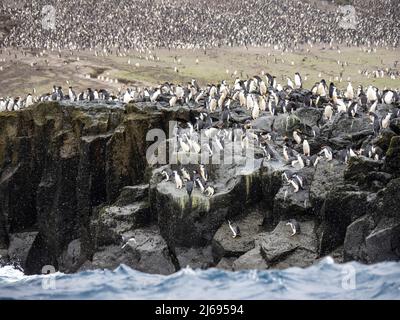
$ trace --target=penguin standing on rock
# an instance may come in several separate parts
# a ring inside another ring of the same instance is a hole
[[[290,219],[286,224],[287,225],[289,225],[292,231],[291,237],[292,236],[302,233],[301,232],[300,225],[298,221],[294,219]]]
[[[182,180],[177,171],[173,171],[175,180],[176,188],[178,189],[182,189],[183,185],[183,184]]]
[[[213,196],[215,192],[215,188],[211,186],[207,186],[204,191],[204,194],[209,197],[212,197]]]
[[[123,246],[120,248],[123,249],[129,244],[129,245],[135,243],[133,244],[137,244],[137,242],[135,238],[125,239],[123,236],[123,242],[125,242]]]
[[[297,179],[294,175],[293,175],[291,179],[288,180],[289,184],[291,184],[293,186],[294,190],[293,192],[296,193],[300,190],[301,186],[301,182],[303,181]]]
[[[303,141],[303,152],[305,156],[309,157],[310,155],[310,146],[307,140],[305,138]]]
[[[208,173],[206,167],[202,164],[201,163],[199,170],[200,168],[199,172],[200,170],[200,174],[203,180],[206,182],[208,181]]]
[[[164,170],[161,172],[162,176],[166,179],[163,181],[169,181],[171,178],[173,174],[172,170],[168,168]]]
[[[376,113],[372,112],[369,113],[369,114],[373,119],[374,134],[377,136],[379,133],[381,128],[381,124],[378,117]]]
[[[320,152],[319,151],[319,155],[324,155],[327,161],[332,161],[333,157],[333,152],[331,148],[327,146],[324,146]]]
[[[233,225],[229,219],[228,221],[229,227],[233,235],[231,236],[234,238],[239,237],[241,236],[240,231],[240,229],[238,225],[234,224]]]
[[[302,89],[302,79],[299,73],[297,71],[295,74],[294,80],[295,78],[295,84],[296,88],[301,89]]]
[[[184,179],[184,180],[189,181],[191,180],[190,176],[186,169],[184,168],[182,168],[181,171],[182,175]]]
[[[301,136],[299,135],[299,131],[297,130],[296,129],[293,133],[293,138],[296,142],[297,144],[301,144],[302,140]]]

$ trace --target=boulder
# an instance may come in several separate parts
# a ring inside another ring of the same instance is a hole
[[[314,230],[316,224],[312,221],[308,221],[300,222],[301,233],[291,236],[292,231],[289,226],[286,225],[286,221],[281,221],[277,226],[273,232],[263,234],[258,237],[257,243],[260,247],[260,251],[267,264],[272,268],[279,268],[295,266],[304,267],[312,264],[317,257],[318,246],[317,238]]]
[[[59,270],[60,272],[69,273],[77,272],[86,261],[86,257],[83,252],[81,240],[79,239],[75,239],[69,243],[68,247],[58,259]]]
[[[297,129],[304,128],[304,124],[302,124],[300,118],[294,114],[288,116],[284,114],[279,114],[273,117],[269,113],[265,113],[265,114],[254,120],[252,120],[252,128],[257,131],[270,132],[272,124],[273,124],[275,132],[282,136],[292,132]]]
[[[247,252],[241,256],[233,262],[232,267],[234,271],[253,269],[262,270],[268,269],[268,266],[266,262],[262,256],[259,247],[257,247]]]
[[[370,123],[370,119],[366,114],[361,117],[354,118],[350,117],[345,113],[341,113],[334,115],[333,122],[330,127],[329,131],[330,137],[334,137],[347,136],[351,134],[363,132],[368,132],[373,134],[373,129]]]
[[[358,182],[359,183],[364,180],[368,173],[375,171],[380,171],[383,165],[383,161],[376,161],[372,159],[362,156],[358,157],[353,157],[349,159],[347,168],[344,173],[344,177],[346,180]]]
[[[148,183],[143,185],[129,186],[122,188],[121,192],[115,203],[116,206],[124,206],[147,199],[149,195],[149,187]]]
[[[319,126],[318,125],[322,117],[323,111],[319,109],[315,108],[298,108],[294,113],[300,120],[303,123],[311,127],[315,126]]]
[[[212,253],[212,246],[208,246],[203,248],[178,248],[180,247],[175,248],[175,254],[181,268],[189,267],[193,269],[199,268],[204,269],[214,266],[214,259]]]
[[[125,240],[135,238],[135,241],[132,240],[124,244],[109,246],[102,248],[94,254],[92,261],[92,267],[97,268],[102,268],[113,269],[117,268],[120,264],[124,264],[134,269],[144,272],[154,274],[170,274],[176,271],[176,266],[166,243],[157,230],[152,228],[150,229],[137,229],[124,235]]]
[[[233,264],[234,262],[237,258],[232,257],[228,258],[223,257],[219,262],[216,267],[217,269],[221,269],[229,271],[233,271]]]
[[[400,136],[396,136],[391,139],[391,141],[389,147],[386,153],[386,156],[384,162],[385,171],[398,177],[400,177]]]
[[[92,226],[94,242],[95,246],[98,247],[120,243],[123,233],[127,232],[136,228],[147,226],[150,219],[150,211],[148,201],[142,201],[122,206],[113,205],[104,207],[99,210],[97,217],[92,220]]]
[[[276,263],[273,267],[275,269],[285,269],[293,267],[305,268],[310,266],[314,264],[315,260],[318,258],[318,254],[302,248],[297,248],[290,254],[284,259]]]
[[[8,250],[8,255],[11,260],[19,265],[24,269],[26,264],[27,257],[32,247],[33,243],[37,236],[38,232],[24,232],[18,233],[10,234],[10,242]]]
[[[340,184],[343,182],[344,178],[343,172],[346,166],[335,160],[330,161],[322,160],[318,163],[311,183],[310,190],[310,200],[312,207],[312,211],[316,214],[320,211],[323,204],[327,196],[332,188],[332,181],[336,184]]]
[[[392,120],[391,119],[390,128],[390,129],[396,133],[398,135],[400,135],[400,118],[396,118]]]
[[[9,262],[8,251],[3,249],[1,249],[0,252],[0,268],[8,264]]]
[[[373,216],[375,221],[379,221],[381,218],[385,218],[395,219],[399,218],[400,208],[400,178],[397,178],[390,181],[385,188],[378,192],[372,207],[369,211],[372,216]]]
[[[344,177],[346,182],[355,184],[359,186],[364,190],[377,191],[380,189],[384,188],[386,184],[390,181],[392,175],[382,172],[381,172],[383,165],[383,161],[378,161],[368,158],[362,156],[360,157],[354,157],[350,159],[347,167],[344,173]]]
[[[373,141],[375,145],[379,147],[385,152],[387,151],[390,145],[391,141],[392,138],[398,135],[390,129],[388,128],[386,129],[382,129],[380,132],[379,136]]]
[[[378,226],[365,238],[365,250],[368,257],[368,263],[376,263],[386,261],[396,261],[400,260],[400,219],[393,220],[391,219],[385,219],[378,224]]]
[[[294,217],[300,217],[309,215],[311,211],[310,193],[310,186],[313,179],[314,172],[314,168],[306,167],[301,170],[298,173],[305,178],[305,182],[304,189],[300,189],[297,193],[294,193],[292,185],[287,184],[282,186],[282,187],[276,195],[274,199],[273,214],[275,218],[275,222],[281,220],[285,220]]]
[[[374,226],[374,222],[369,215],[364,215],[352,223],[347,227],[346,234],[344,242],[344,261],[360,261],[366,263],[368,260],[365,244],[365,240],[372,230]]]
[[[339,246],[343,244],[345,238],[347,226],[360,217],[366,214],[368,205],[371,200],[371,193],[364,191],[360,191],[354,187],[346,185],[336,185],[329,194],[328,194],[319,214],[319,219],[321,223],[318,229],[319,241],[319,254],[324,256]]]
[[[233,238],[228,223],[224,223],[215,234],[212,242],[213,252],[216,261],[219,261],[223,257],[239,257],[255,247],[255,238],[259,231],[263,220],[262,214],[252,213],[247,216],[237,221],[232,221],[232,223],[236,223],[240,228],[241,236],[239,237]]]

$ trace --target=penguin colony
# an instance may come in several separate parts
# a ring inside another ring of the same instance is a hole
[[[172,83],[165,83],[155,88],[141,88],[127,89],[115,96],[104,90],[96,90],[88,89],[76,94],[71,86],[66,95],[60,86],[53,86],[52,93],[34,97],[30,94],[24,99],[0,98],[0,111],[17,111],[30,106],[38,101],[117,101],[122,103],[137,102],[150,102],[167,108],[186,105],[198,113],[193,122],[179,123],[175,126],[173,136],[177,152],[200,154],[206,152],[211,158],[215,152],[224,150],[226,143],[240,143],[243,152],[250,147],[266,161],[284,161],[288,168],[282,175],[283,181],[292,187],[294,193],[300,192],[308,182],[298,171],[307,166],[316,167],[320,161],[331,161],[335,159],[342,163],[347,163],[351,157],[363,156],[381,161],[387,151],[374,144],[382,130],[387,129],[396,118],[400,118],[400,90],[385,89],[381,90],[372,86],[365,87],[359,85],[355,90],[350,82],[344,90],[339,90],[332,81],[328,86],[325,80],[318,82],[309,90],[303,88],[301,75],[297,72],[294,76],[295,81],[289,81],[284,85],[278,83],[277,78],[267,73],[264,77],[256,76],[246,80],[237,79],[231,85],[226,81],[201,88],[195,79],[185,85],[176,85]],[[315,147],[316,141],[322,129],[329,128],[338,117],[347,117],[352,120],[366,116],[370,122],[372,134],[360,144],[348,146],[341,150],[334,150],[329,143]],[[163,172],[166,181],[173,181],[178,189],[185,187],[189,197],[196,187],[204,194],[210,197],[215,194],[215,188],[211,185],[206,166],[202,165],[192,171],[183,167],[172,172]],[[309,130],[296,128],[290,135],[280,136],[274,126],[276,116],[284,114],[288,123],[292,114],[299,108],[307,108],[321,110],[322,116],[318,124]],[[274,119],[268,131],[253,128],[253,122],[262,116]],[[200,138],[202,132],[209,138],[209,143],[201,143]],[[243,121],[238,121],[231,113],[244,115]]]
[[[46,4],[41,0],[24,1],[24,5],[16,6],[11,1],[1,1],[0,8],[2,15],[10,17],[13,27],[0,43],[0,47],[11,47],[54,50],[90,50],[107,51],[117,48],[121,53],[129,49],[143,50],[157,48],[184,49],[203,49],[222,46],[264,46],[268,44],[276,46],[280,49],[293,48],[303,44],[334,43],[351,46],[397,47],[400,43],[398,16],[400,9],[400,2],[393,0],[353,0],[352,4],[355,8],[357,15],[357,25],[355,29],[342,29],[339,25],[344,15],[340,10],[330,9],[315,2],[284,0],[228,0],[214,1],[211,6],[209,0],[184,0],[177,2],[173,0],[152,1],[140,0],[121,0],[117,1],[101,0],[95,2],[86,0],[61,0],[50,3],[55,7],[57,25],[55,30],[43,30],[41,8]]]

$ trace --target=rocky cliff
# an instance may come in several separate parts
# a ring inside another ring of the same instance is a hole
[[[234,165],[208,166],[209,171],[216,188],[215,196],[207,197],[196,190],[190,199],[185,190],[176,190],[174,184],[162,180],[160,173],[163,168],[151,167],[146,160],[146,150],[152,142],[145,142],[148,129],[159,128],[168,132],[169,120],[192,121],[198,112],[185,107],[165,108],[144,104],[123,106],[100,104],[74,105],[51,103],[42,103],[22,111],[0,113],[0,263],[18,263],[29,274],[40,273],[44,265],[51,265],[63,272],[72,272],[92,268],[113,268],[122,263],[144,272],[168,274],[188,265],[195,267],[217,267],[237,270],[251,268],[260,269],[310,265],[328,253],[341,261],[356,260],[367,263],[400,259],[400,128],[397,119],[373,142],[385,151],[386,160],[374,160],[362,157],[352,158],[348,164],[321,161],[316,167],[306,167],[300,171],[307,181],[306,187],[298,193],[291,192],[290,187],[282,183],[281,175],[287,168],[283,161],[257,161],[254,167],[248,168],[243,158]],[[332,147],[342,148],[351,145],[362,146],[371,133],[368,116],[351,120],[338,115],[331,126],[321,129],[321,134],[310,142],[311,149],[317,150],[328,142]],[[298,109],[289,122],[283,114],[275,120],[276,130],[284,133],[299,126],[305,129],[314,126],[322,115],[318,110]],[[284,222],[291,217],[300,221],[302,233],[293,238]],[[227,217],[239,224],[243,237],[233,239],[226,221]],[[270,119],[261,117],[252,126],[270,126]]]

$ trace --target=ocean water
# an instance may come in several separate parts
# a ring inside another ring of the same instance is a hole
[[[320,299],[400,299],[400,262],[388,262],[372,265],[364,265],[353,262],[341,265],[335,264],[331,258],[326,258],[318,264],[305,269],[297,268],[278,270],[259,271],[255,270],[231,272],[216,269],[200,270],[194,270],[187,268],[169,276],[153,275],[143,273],[122,265],[113,271],[107,270],[99,270],[87,271],[75,274],[67,274],[57,273],[50,275],[25,276],[21,271],[14,269],[10,266],[0,268],[0,299],[184,299]]]

